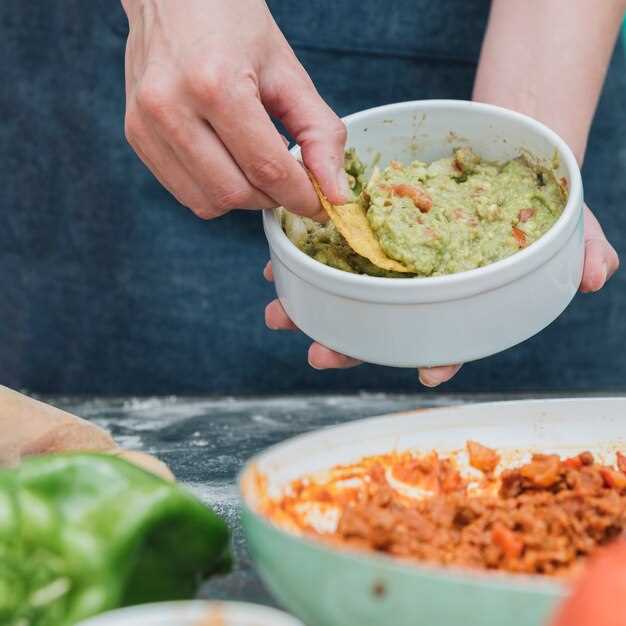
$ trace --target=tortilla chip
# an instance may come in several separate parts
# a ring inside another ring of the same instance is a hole
[[[337,229],[345,239],[352,250],[366,258],[378,267],[390,271],[407,273],[411,271],[396,260],[387,257],[373,231],[361,206],[355,202],[339,205],[332,205],[322,191],[314,177],[309,173],[310,178],[322,205]]]

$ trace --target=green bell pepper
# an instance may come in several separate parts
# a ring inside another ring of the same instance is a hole
[[[0,471],[0,624],[7,626],[69,626],[87,617],[109,609],[146,602],[192,597],[202,579],[211,574],[227,569],[230,564],[229,530],[220,518],[185,490],[118,458],[106,455],[81,453],[49,455],[28,459],[15,469]]]

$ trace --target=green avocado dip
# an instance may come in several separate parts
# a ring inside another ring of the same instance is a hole
[[[374,167],[370,176],[352,148],[346,152],[345,167],[354,196],[366,214],[369,223],[385,254],[403,264],[415,276],[435,276],[455,273],[484,266],[509,256],[537,240],[556,222],[567,201],[566,180],[557,181],[552,169],[536,164],[527,154],[503,163],[483,160],[469,148],[454,149],[452,156],[429,163],[415,161],[406,166],[394,160],[383,170]],[[375,276],[399,277],[407,275],[381,269],[352,250],[331,221],[323,224],[282,211],[283,229],[292,242],[306,254],[325,264],[344,271]]]

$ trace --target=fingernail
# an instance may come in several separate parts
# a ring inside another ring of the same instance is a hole
[[[347,202],[352,196],[352,192],[349,186],[347,176],[345,170],[340,169],[337,174],[337,187],[338,193],[342,196],[343,200]]]
[[[436,380],[426,378],[422,372],[419,372],[419,375],[418,375],[420,383],[425,386],[431,388],[437,387],[440,383],[441,381],[434,379]]]
[[[324,209],[323,208],[320,212],[310,218],[320,223],[325,223],[329,220],[329,216],[328,215]]]
[[[278,327],[274,326],[270,321],[270,318],[268,312],[270,305],[267,305],[266,309],[265,310],[265,323],[267,327],[268,328],[272,330],[278,330]]]
[[[311,362],[310,358],[308,358],[308,363],[311,368],[317,371],[320,371],[324,368],[318,367]]]
[[[605,284],[607,280],[608,274],[608,266],[606,262],[602,262],[602,268],[600,274],[600,280],[595,284],[588,291],[596,292],[601,290]]]

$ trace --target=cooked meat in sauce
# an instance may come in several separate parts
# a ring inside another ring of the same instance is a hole
[[[271,505],[268,514],[323,540],[409,559],[439,564],[513,572],[559,576],[570,576],[596,548],[610,542],[624,532],[626,524],[626,457],[618,452],[615,468],[597,462],[589,451],[564,459],[556,455],[534,454],[528,463],[495,473],[500,457],[496,452],[476,442],[467,442],[469,464],[482,472],[481,477],[463,475],[453,457],[443,458],[434,452],[422,457],[408,452],[369,457],[354,465],[334,469],[327,482],[305,479],[293,482],[289,494]],[[335,511],[335,523],[329,526],[328,517],[323,529],[311,517],[311,508],[321,512]]]

